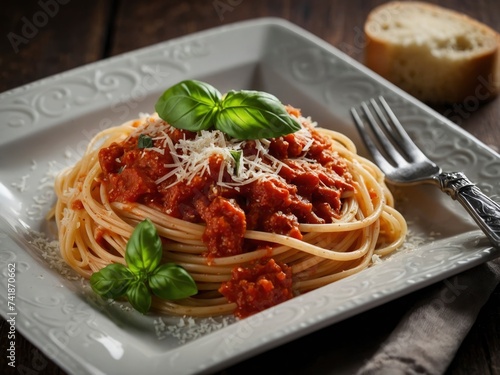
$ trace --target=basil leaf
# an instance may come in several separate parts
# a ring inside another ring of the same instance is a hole
[[[164,92],[155,105],[155,109],[159,116],[168,123],[177,128],[183,129],[195,132],[208,129],[214,125],[214,117],[217,112],[221,97],[220,92],[210,85],[206,83],[194,80],[187,80],[174,85]]]
[[[229,91],[222,102],[220,111],[217,116],[215,127],[233,138],[242,139],[249,139],[272,138],[292,133],[300,129],[301,125],[289,115],[284,106],[275,96],[264,92],[245,90],[240,91]]]
[[[244,140],[264,138],[272,138],[292,133],[300,129],[300,125],[293,117],[289,115],[282,103],[274,96],[268,93],[249,90],[229,91],[223,99],[220,92],[210,85],[206,83],[194,80],[187,80],[179,83],[166,90],[156,103],[155,108],[159,116],[174,127],[192,131],[206,130],[215,127],[231,137]]]
[[[125,259],[130,270],[135,274],[148,273],[153,271],[160,263],[162,256],[162,245],[161,240],[154,225],[150,219],[145,219],[136,226],[126,246]]]
[[[241,160],[242,152],[243,151],[230,150],[230,153],[233,158],[235,161],[234,173],[237,175],[238,175],[239,168]]]
[[[144,134],[140,134],[138,140],[138,148],[142,149],[145,148],[149,148],[153,147],[153,139],[150,137]]]
[[[125,257],[128,267],[120,264],[111,264],[91,275],[90,284],[94,292],[104,297],[116,299],[125,295],[133,307],[143,314],[150,310],[152,301],[151,290],[159,297],[169,299],[176,299],[185,298],[197,293],[197,288],[196,284],[188,272],[181,267],[173,263],[164,264],[160,266],[163,251],[161,239],[154,225],[150,219],[145,219],[137,225],[127,243]]]
[[[130,284],[126,292],[126,295],[131,305],[137,310],[143,314],[149,311],[151,306],[152,298],[149,290],[146,284],[142,280],[137,280]]]
[[[124,295],[130,283],[134,278],[134,276],[128,268],[121,264],[110,264],[99,271],[92,274],[90,278],[90,285],[94,292],[105,298],[110,298],[115,299]]]
[[[149,278],[149,285],[154,294],[165,299],[179,299],[186,298],[197,293],[197,287],[195,282],[187,271],[183,268],[173,263],[166,263],[157,268],[153,274]]]

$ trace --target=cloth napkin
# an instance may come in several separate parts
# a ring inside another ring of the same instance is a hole
[[[462,342],[473,325],[480,310],[500,282],[500,259],[496,259],[459,274],[435,285],[427,290],[423,297],[411,307],[375,354],[362,367],[356,375],[402,375],[443,374],[449,366]]]

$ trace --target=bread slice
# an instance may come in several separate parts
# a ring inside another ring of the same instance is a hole
[[[482,101],[492,99],[500,91],[500,37],[497,32],[485,25],[463,14],[431,4],[417,1],[401,2],[396,1],[386,3],[372,10],[367,18],[364,30],[366,38],[364,61],[366,66],[417,98],[425,102],[438,104],[463,102],[472,98]]]

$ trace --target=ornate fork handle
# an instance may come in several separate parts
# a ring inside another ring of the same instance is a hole
[[[455,200],[459,201],[491,241],[495,247],[500,247],[500,205],[487,196],[461,172],[455,172],[451,173],[442,173],[437,176],[441,189]]]

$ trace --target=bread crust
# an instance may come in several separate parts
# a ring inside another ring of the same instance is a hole
[[[372,10],[366,20],[364,30],[366,38],[364,53],[364,62],[366,66],[422,101],[437,104],[462,102],[475,98],[480,101],[490,100],[500,92],[500,51],[500,35],[489,27],[463,14],[436,5],[420,2],[406,2],[394,1],[382,5]],[[446,17],[462,25],[467,25],[485,36],[485,43],[490,47],[469,51],[452,59],[448,56],[436,56],[432,54],[431,47],[423,45],[417,46],[414,42],[406,45],[391,40],[379,32],[389,21],[405,24],[405,17],[396,18],[404,11],[410,8],[415,10],[432,13],[441,17]]]

